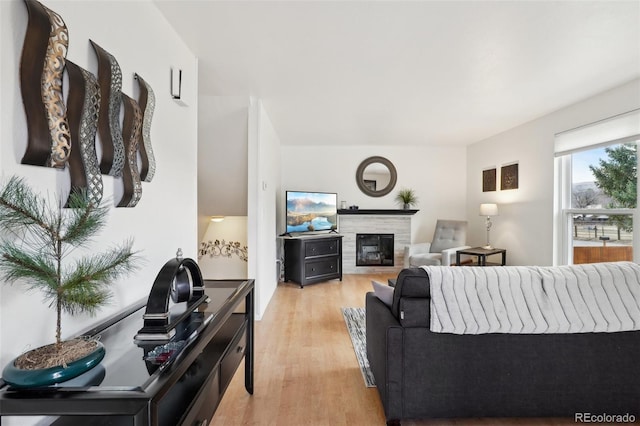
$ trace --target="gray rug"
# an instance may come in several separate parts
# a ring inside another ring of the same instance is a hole
[[[365,308],[341,308],[342,312],[354,349],[356,357],[366,385],[368,387],[375,387],[374,377],[371,371],[366,354],[365,314]]]

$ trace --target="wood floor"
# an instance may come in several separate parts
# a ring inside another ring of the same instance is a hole
[[[385,425],[385,418],[377,390],[365,386],[341,312],[341,307],[364,307],[365,293],[371,290],[371,279],[385,282],[392,275],[345,275],[342,282],[335,280],[307,286],[303,289],[292,283],[280,283],[262,320],[256,322],[254,395],[249,395],[244,388],[244,366],[240,366],[214,416],[210,426],[240,425]],[[573,419],[447,419],[423,421],[404,421],[402,425],[462,425],[575,425]]]

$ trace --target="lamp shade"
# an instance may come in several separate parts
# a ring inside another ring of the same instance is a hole
[[[479,215],[482,216],[495,216],[499,215],[498,211],[498,207],[497,204],[491,203],[480,204],[480,210]]]

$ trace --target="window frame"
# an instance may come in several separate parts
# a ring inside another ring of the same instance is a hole
[[[634,263],[640,263],[640,233],[637,228],[640,224],[640,210],[636,204],[636,208],[595,209],[591,208],[576,208],[571,206],[572,194],[572,153],[589,150],[604,146],[610,146],[633,143],[640,149],[640,140],[634,137],[633,140],[618,140],[605,144],[594,144],[575,150],[563,153],[555,157],[555,180],[556,196],[554,202],[554,249],[553,258],[554,265],[568,265],[573,263],[573,243],[572,220],[574,215],[583,214],[630,215],[633,221],[634,229],[632,240],[633,252],[633,259]],[[636,170],[640,170],[640,155],[636,156]],[[636,179],[640,180],[637,173]],[[640,186],[636,185],[637,191]],[[640,197],[636,197],[639,202]]]

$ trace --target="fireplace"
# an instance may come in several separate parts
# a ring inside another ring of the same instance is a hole
[[[356,266],[394,266],[394,234],[356,234]]]
[[[340,233],[343,237],[342,254],[342,273],[347,274],[396,274],[400,272],[403,266],[404,250],[411,242],[411,227],[412,217],[416,211],[400,209],[388,210],[381,209],[377,210],[356,209],[352,210],[338,210]],[[356,238],[357,234],[393,234],[394,266],[371,265],[367,266],[356,266],[357,255]]]

